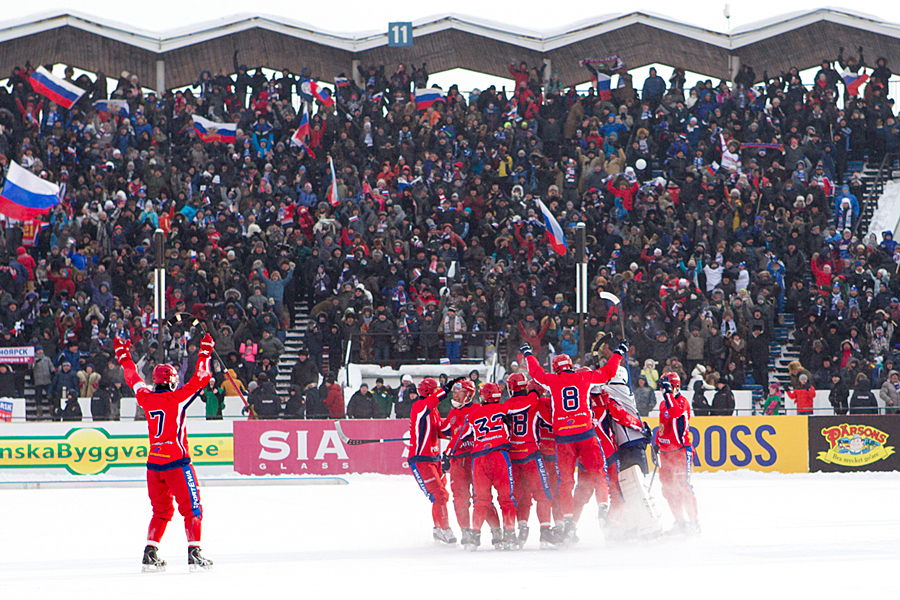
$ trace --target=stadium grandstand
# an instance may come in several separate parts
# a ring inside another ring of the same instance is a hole
[[[900,63],[900,26],[858,14],[821,8],[721,33],[641,12],[585,20],[548,34],[453,15],[412,23],[413,46],[393,48],[386,33],[336,34],[271,16],[238,16],[159,35],[83,14],[56,13],[0,24],[0,140],[2,240],[0,251],[0,387],[27,419],[134,418],[120,407],[130,393],[111,350],[114,337],[130,337],[144,374],[164,359],[190,378],[203,329],[217,338],[216,379],[205,395],[207,418],[221,418],[226,398],[243,397],[261,418],[403,417],[416,395],[403,374],[465,373],[479,382],[519,369],[518,347],[528,341],[541,361],[563,352],[585,366],[622,341],[630,343],[628,361],[635,387],[654,390],[662,373],[676,372],[695,395],[697,415],[765,413],[771,396],[800,413],[816,391],[832,412],[894,412],[900,403],[899,250],[892,238],[900,217],[888,211],[900,143],[890,70]],[[475,89],[433,85],[434,73],[461,68],[515,83]],[[735,408],[733,392],[749,392],[747,402]],[[642,82],[633,73],[650,67]]]

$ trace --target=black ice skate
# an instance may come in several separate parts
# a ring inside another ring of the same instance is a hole
[[[513,551],[521,548],[519,544],[519,539],[514,529],[508,529],[504,530],[503,537],[503,542],[502,546],[503,550]]]
[[[160,572],[165,571],[166,562],[158,557],[156,547],[151,545],[147,545],[144,550],[142,562],[142,572]]]
[[[524,547],[528,537],[529,531],[529,526],[524,522],[519,524],[518,540],[519,548]]]
[[[568,517],[565,521],[563,533],[563,542],[568,547],[577,544],[579,540],[576,534],[576,525],[574,519]]]
[[[463,532],[463,541],[462,543],[466,551],[474,552],[480,544],[481,532],[473,529],[465,529]]]
[[[201,555],[200,547],[194,546],[189,547],[188,558],[189,569],[191,572],[195,572],[203,570],[211,570],[213,565],[212,561],[205,558]]]
[[[452,545],[457,543],[457,539],[453,533],[452,529],[442,529],[435,527],[433,530],[433,535],[435,542],[439,543],[443,543]]]
[[[491,529],[492,539],[492,544],[496,550],[503,550],[503,530],[499,527]]]
[[[541,527],[540,540],[540,549],[558,549],[562,544],[562,540],[556,528],[546,527]]]

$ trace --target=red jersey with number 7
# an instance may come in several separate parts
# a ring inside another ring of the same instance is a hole
[[[148,455],[147,466],[148,470],[165,471],[181,467],[190,463],[190,453],[185,422],[187,407],[199,397],[211,378],[209,357],[200,356],[194,376],[184,386],[174,391],[155,392],[138,374],[134,365],[130,358],[122,363],[127,384],[134,390],[138,404],[145,411],[148,427],[150,450]]]
[[[584,372],[567,371],[560,373],[546,373],[533,356],[529,355],[527,361],[530,376],[551,393],[552,402],[553,433],[558,444],[574,443],[588,439],[596,435],[593,425],[589,393],[592,386],[608,382],[616,374],[621,358],[619,354],[613,354],[602,368],[594,371]]]

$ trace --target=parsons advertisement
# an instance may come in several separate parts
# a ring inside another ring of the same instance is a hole
[[[895,451],[895,446],[900,440],[900,416],[887,415],[883,416],[855,416],[809,417],[809,444],[810,472],[821,472],[891,471],[900,469],[900,458]]]
[[[255,420],[234,422],[234,471],[246,475],[268,475],[289,474],[334,475],[356,473],[409,474],[407,459],[408,447],[406,442],[392,442],[357,445],[344,444],[339,437],[332,421],[293,421]],[[408,420],[350,420],[341,422],[345,434],[351,438],[409,438],[409,424]]]

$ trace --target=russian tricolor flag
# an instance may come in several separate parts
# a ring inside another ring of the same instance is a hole
[[[53,75],[42,66],[30,75],[30,82],[34,91],[44,96],[61,107],[68,109],[72,107],[81,97],[86,91],[69,82],[58,78]]]
[[[217,141],[224,143],[235,143],[237,124],[217,123],[196,115],[192,115],[193,122],[195,130],[200,139],[207,143]]]
[[[59,201],[60,186],[38,177],[12,160],[0,197],[0,213],[11,219],[22,221],[39,218],[41,215],[48,214]]]
[[[321,87],[313,80],[305,79],[307,80],[302,81],[300,87],[300,95],[302,99],[310,101],[314,98],[325,106],[332,106],[334,101],[328,88]]]
[[[347,77],[336,77],[334,78],[335,86],[338,88],[345,87],[349,86],[350,83]]]
[[[864,72],[858,75],[847,70],[842,76],[847,93],[851,96],[856,96],[859,92],[859,87],[869,79],[869,75]]]
[[[304,141],[310,134],[310,130],[308,110],[308,105],[303,102],[303,112],[300,123],[296,131],[291,138],[291,142],[293,145],[302,146]]]
[[[112,115],[116,115],[125,117],[129,117],[130,111],[129,106],[126,100],[121,100],[111,99],[109,100],[99,100],[93,103],[95,111],[108,113]]]
[[[598,73],[596,78],[597,82],[597,89],[599,97],[603,100],[611,100],[611,76],[603,73]]]
[[[567,252],[567,245],[563,231],[555,218],[545,204],[539,199],[534,199],[542,213],[544,220],[548,236],[550,240],[550,245],[559,255],[564,256]]]
[[[328,196],[330,204],[335,207],[340,204],[337,188],[337,182],[335,169],[331,155],[328,156],[332,180],[328,190]]]
[[[436,102],[445,102],[443,90],[436,88],[431,88],[429,89],[416,89],[415,94],[416,106],[418,110],[425,110],[431,106]]]

